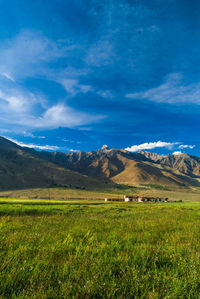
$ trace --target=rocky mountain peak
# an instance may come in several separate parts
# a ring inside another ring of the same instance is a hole
[[[103,145],[101,149],[103,151],[109,150],[109,147],[107,145]]]
[[[160,159],[164,156],[162,156],[158,154],[146,151],[141,151],[139,152],[142,156],[143,155],[148,159],[155,161],[161,160]]]

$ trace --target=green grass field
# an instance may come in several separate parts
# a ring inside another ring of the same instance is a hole
[[[163,204],[125,203],[105,203],[101,201],[60,201],[13,199],[1,199],[0,207],[0,298],[139,298],[200,298],[200,203],[167,203]]]

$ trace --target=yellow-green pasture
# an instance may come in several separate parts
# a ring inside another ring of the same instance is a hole
[[[30,189],[18,190],[0,191],[0,197],[28,199],[48,199],[55,200],[84,199],[94,200],[98,199],[111,198],[119,198],[123,199],[124,194],[131,195],[141,195],[168,198],[173,201],[183,200],[185,202],[200,202],[200,188],[180,188],[165,186],[158,186],[154,185],[148,186],[143,185],[133,186],[125,186],[114,187],[107,190],[86,190],[66,188],[36,188]]]
[[[100,200],[91,201],[85,200],[80,201],[74,200],[70,201],[11,199],[3,199],[0,202],[0,298],[139,298],[199,298],[200,290],[200,203],[105,203]]]

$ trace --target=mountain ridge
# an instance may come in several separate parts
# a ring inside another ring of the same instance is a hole
[[[4,190],[7,189],[13,189],[38,187],[61,186],[65,187],[84,188],[91,188],[91,186],[103,187],[104,183],[97,180],[97,179],[89,177],[65,168],[46,160],[41,158],[38,152],[32,149],[26,147],[22,147],[7,139],[3,137],[0,137],[0,189]]]
[[[46,187],[52,185],[57,185],[67,187],[87,188],[94,187],[104,188],[110,184],[126,184],[130,185],[147,184],[156,184],[168,186],[188,187],[195,186],[200,186],[200,158],[184,154],[176,156],[173,155],[163,156],[153,153],[144,151],[132,153],[123,149],[110,149],[105,145],[99,150],[87,152],[80,151],[67,153],[59,152],[38,151],[26,147],[22,147],[3,137],[0,137],[0,189],[11,188]]]
[[[63,166],[74,171],[91,176],[103,179],[108,179],[119,184],[137,184],[141,183],[156,184],[158,183],[168,185],[177,185],[181,186],[188,185],[199,185],[199,182],[194,179],[200,177],[200,171],[198,172],[200,165],[200,161],[195,164],[192,158],[188,154],[187,159],[193,161],[186,161],[180,165],[175,161],[182,160],[176,156],[163,156],[149,152],[141,151],[143,152],[133,153],[125,150],[115,149],[110,149],[106,147],[95,151],[87,152],[80,151],[73,153],[65,153],[57,152],[49,153],[43,152],[42,154],[44,158],[48,158],[50,161]],[[195,166],[194,171],[191,168],[193,164]],[[191,164],[190,168],[186,166]],[[195,156],[196,161],[199,159]],[[169,164],[172,159],[173,163]]]
[[[178,155],[171,155],[163,156],[155,154],[151,155],[149,155],[149,152],[147,152],[143,151],[142,154],[146,157],[148,157],[153,161],[157,163],[171,167],[178,170],[179,171],[188,175],[192,175],[195,176],[200,177],[200,158],[198,157],[183,153]]]

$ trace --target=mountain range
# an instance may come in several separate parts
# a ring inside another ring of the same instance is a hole
[[[117,149],[109,149],[106,145],[97,151],[85,152],[80,151],[69,153],[40,151],[20,146],[3,137],[0,137],[0,189],[4,190],[9,189],[16,189],[36,187],[61,186],[65,187],[90,189],[95,188],[105,188],[119,184],[137,185],[142,184],[154,184],[159,185],[185,187],[200,186],[200,158],[186,154],[162,156],[154,153],[143,151],[136,153],[132,153],[125,150]]]
[[[39,187],[59,186],[75,188],[82,188],[87,189],[93,186],[100,188],[104,187],[105,183],[94,178],[91,178],[85,175],[67,169],[40,157],[40,153],[32,149],[20,146],[0,136],[0,190],[19,189]]]

